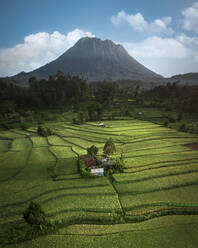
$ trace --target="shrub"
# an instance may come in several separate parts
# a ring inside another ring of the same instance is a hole
[[[51,128],[41,126],[40,124],[37,129],[38,136],[39,135],[45,137],[52,135],[53,135],[53,132],[49,129]]]
[[[28,207],[23,213],[23,216],[25,220],[30,226],[35,228],[38,229],[42,230],[46,227],[47,223],[46,216],[44,212],[41,208],[41,207],[38,203],[32,202],[31,202]]]
[[[116,160],[114,166],[115,171],[119,172],[123,172],[124,168],[124,163],[123,159],[119,158],[117,159]]]
[[[179,131],[186,132],[187,130],[186,125],[184,123],[180,125],[179,130]]]
[[[85,178],[91,178],[96,177],[92,174],[91,173],[87,168],[84,161],[83,160],[79,158],[78,161],[78,165],[81,176]]]
[[[116,148],[114,143],[112,139],[113,138],[109,138],[106,142],[104,146],[103,151],[105,155],[111,155],[116,152]]]
[[[87,153],[90,157],[95,158],[98,152],[98,148],[94,145],[93,145],[89,148],[87,148]]]

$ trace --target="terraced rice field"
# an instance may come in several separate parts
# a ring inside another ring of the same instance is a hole
[[[88,123],[80,126],[62,122],[58,123],[47,123],[53,130],[55,134],[46,138],[38,136],[35,128],[26,131],[16,130],[0,132],[0,223],[2,228],[6,224],[22,221],[22,213],[27,207],[30,201],[35,201],[41,204],[51,222],[57,221],[67,223],[53,235],[38,238],[12,247],[107,247],[136,247],[197,247],[198,240],[198,151],[187,144],[198,144],[198,136],[173,130],[148,122],[136,120],[125,120],[121,121],[108,121],[105,128],[98,127],[96,123]],[[125,168],[123,173],[114,174],[112,178],[100,177],[93,179],[82,179],[78,172],[76,161],[78,155],[86,153],[86,148],[94,144],[98,147],[101,155],[104,144],[109,137],[113,139],[116,145],[118,157],[123,152]],[[58,177],[53,181],[50,173],[53,169]]]

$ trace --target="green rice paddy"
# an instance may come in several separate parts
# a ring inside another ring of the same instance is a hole
[[[149,122],[137,120],[105,121],[106,128],[99,128],[97,123],[87,123],[83,125],[73,125],[68,122],[48,123],[49,127],[53,129],[54,135],[45,138],[37,135],[35,127],[24,131],[17,129],[0,132],[0,187],[1,191],[0,198],[0,226],[3,230],[6,225],[18,222],[23,222],[22,213],[27,207],[30,201],[36,201],[41,205],[52,223],[62,223],[61,227],[53,234],[7,247],[72,247],[187,247],[197,247],[198,239],[198,150],[192,149],[186,145],[198,143],[198,135],[180,132]],[[125,168],[123,173],[113,174],[112,178],[102,177],[91,179],[81,178],[78,170],[76,161],[78,155],[86,154],[86,149],[92,145],[98,146],[101,155],[104,144],[110,136],[114,141],[117,149],[116,157],[123,153]],[[51,171],[56,173],[56,180],[52,180]]]

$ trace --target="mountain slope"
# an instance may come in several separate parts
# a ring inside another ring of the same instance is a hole
[[[108,39],[103,41],[97,38],[90,38],[86,37],[81,39],[72,47],[65,52],[65,53],[55,60],[31,72],[27,73],[22,72],[12,78],[19,82],[27,82],[29,77],[34,76],[38,79],[45,78],[47,79],[50,75],[56,74],[58,70],[62,70],[64,74],[69,73],[73,75],[80,75],[89,80],[87,81],[102,81],[106,79],[117,80],[127,79],[134,80],[150,81],[154,81],[162,77],[161,76],[151,71],[139,63],[127,53],[127,52],[121,45],[117,45]]]

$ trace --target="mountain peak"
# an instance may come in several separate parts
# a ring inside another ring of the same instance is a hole
[[[26,78],[27,82],[29,77],[34,76],[38,79],[47,78],[51,75],[56,74],[58,70],[62,70],[64,74],[69,73],[72,75],[81,75],[86,78],[90,81],[102,81],[106,79],[117,80],[131,80],[154,81],[162,77],[151,71],[142,65],[129,55],[122,45],[116,44],[112,41],[107,39],[106,40],[102,40],[96,37],[82,37],[76,44],[55,60],[31,72],[21,75],[14,76],[14,79],[18,81]]]

